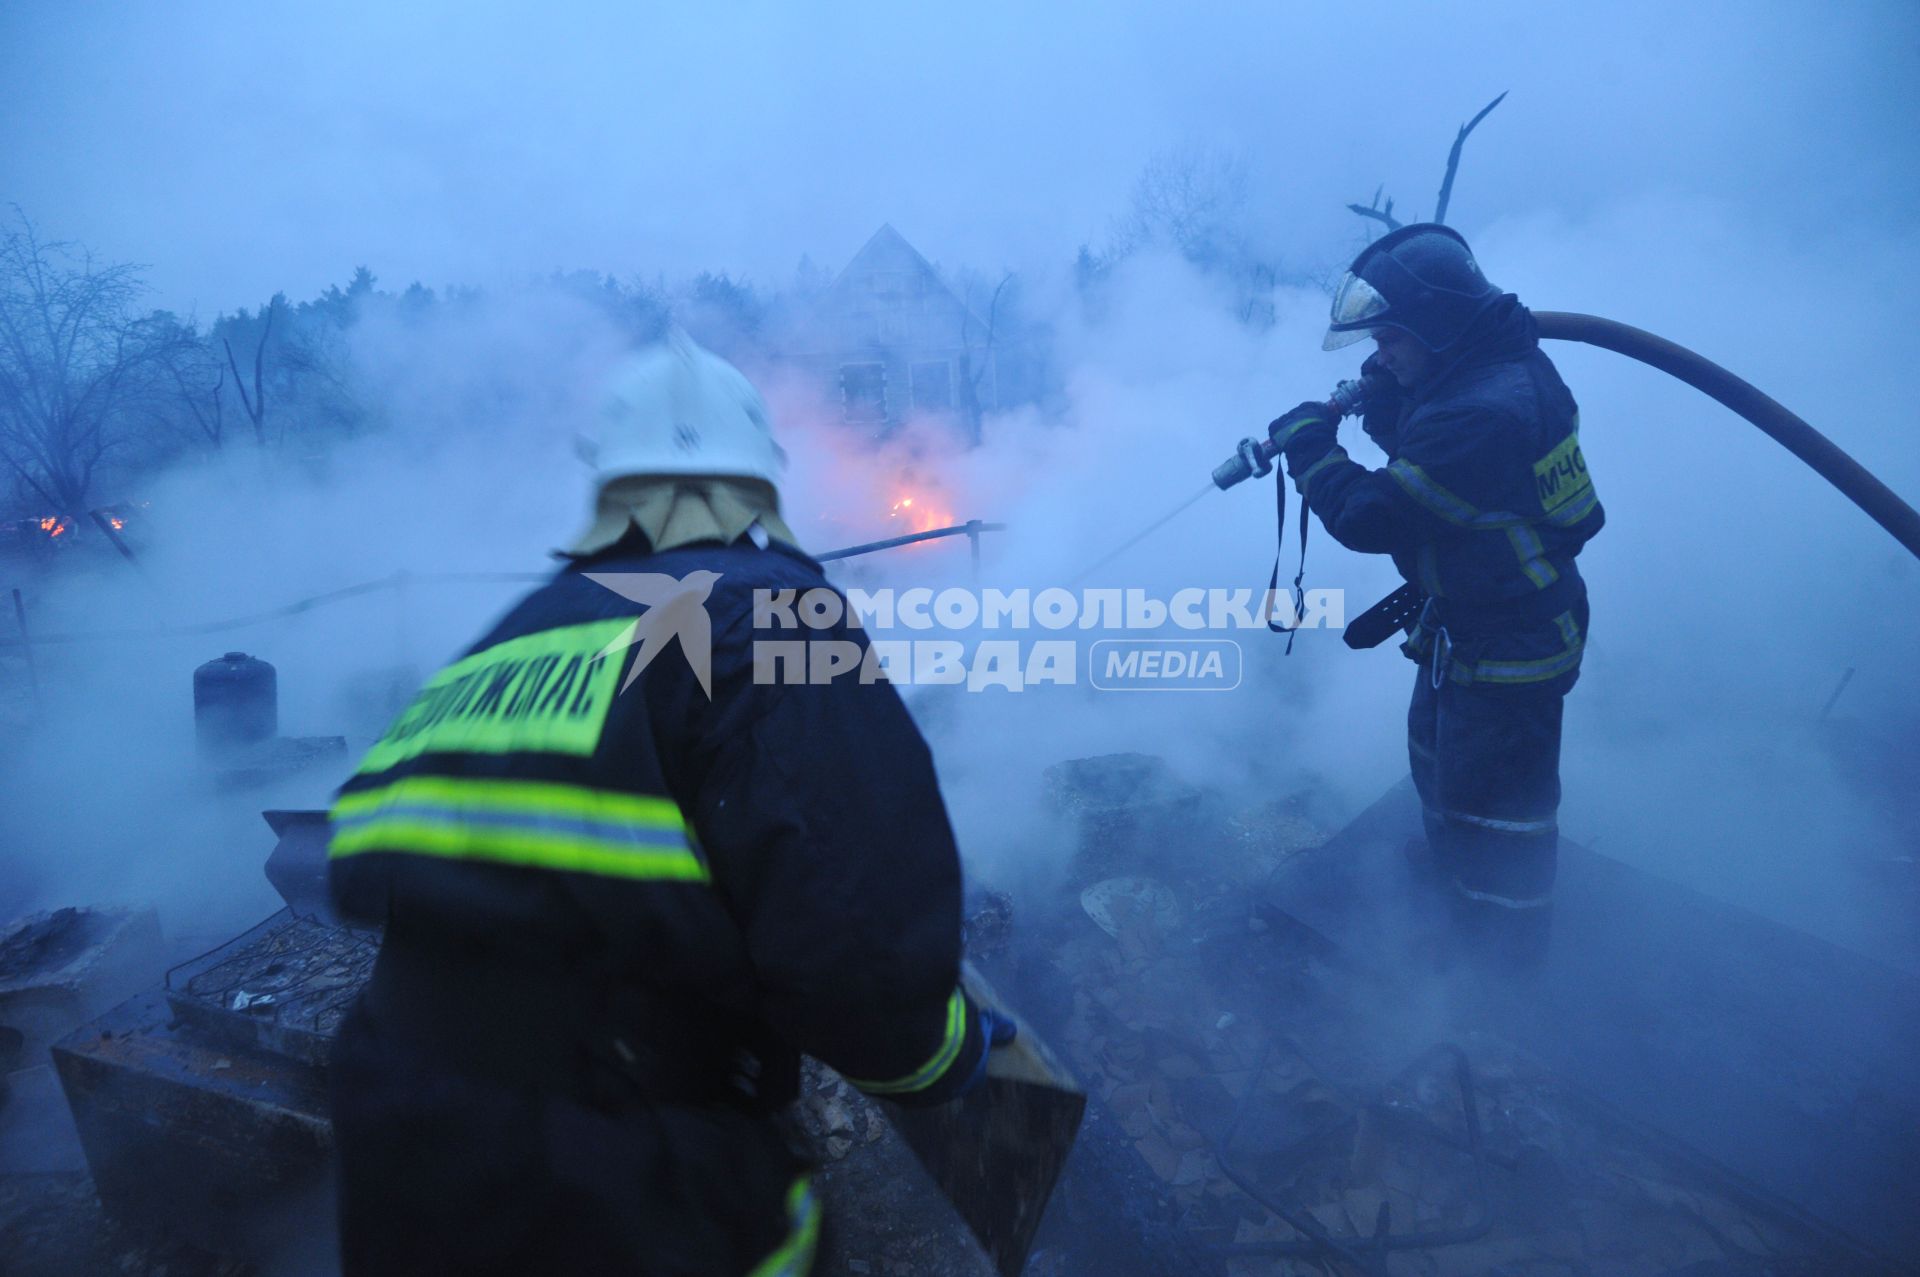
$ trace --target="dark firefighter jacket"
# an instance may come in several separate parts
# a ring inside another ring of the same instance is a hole
[[[958,989],[961,879],[957,853],[927,748],[892,686],[847,674],[827,684],[775,682],[765,661],[756,680],[755,638],[864,641],[858,628],[786,631],[755,592],[830,590],[816,563],[793,551],[707,543],[650,555],[638,536],[564,570],[513,608],[468,654],[432,679],[344,786],[334,807],[329,869],[335,901],[348,916],[387,927],[380,967],[358,1014],[355,1075],[387,1089],[379,1042],[466,1084],[548,1093],[566,1113],[635,1118],[612,1163],[593,1164],[592,1140],[538,1153],[535,1176],[596,1185],[625,1231],[585,1265],[649,1274],[802,1272],[817,1219],[806,1178],[775,1134],[769,1110],[794,1093],[798,1051],[817,1055],[870,1093],[932,1103],[969,1076],[983,1049],[975,1013]],[[335,1086],[343,1169],[343,1246],[354,1247],[353,1206],[371,1191],[414,1194],[428,1163],[452,1164],[440,1226],[456,1232],[543,1209],[532,1186],[460,1188],[461,1161],[494,1135],[476,1125],[472,1148],[417,1148],[386,1184],[355,1185],[356,1159],[376,1181],[387,1172],[349,1146],[356,1095]],[[410,1114],[444,1089],[431,1077],[393,1106]],[[710,696],[693,659],[711,634]],[[566,1144],[550,1127],[508,1137]]]
[[[1587,593],[1573,559],[1605,520],[1579,446],[1576,403],[1540,346],[1531,313],[1509,294],[1483,313],[1453,357],[1425,384],[1406,397],[1395,419],[1370,432],[1389,454],[1389,465],[1370,472],[1336,444],[1318,458],[1302,458],[1294,474],[1296,486],[1336,540],[1356,551],[1389,553],[1402,576],[1433,601],[1404,647],[1411,658],[1425,659],[1441,624],[1452,642],[1447,676],[1460,684],[1570,684],[1577,672],[1586,637]]]

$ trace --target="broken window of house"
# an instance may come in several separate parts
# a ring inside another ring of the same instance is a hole
[[[841,365],[844,419],[851,422],[866,422],[885,421],[886,415],[885,366],[882,362],[868,363],[850,363]]]
[[[953,408],[953,390],[950,365],[947,361],[932,361],[911,364],[910,371],[912,404],[917,412],[947,412]]]

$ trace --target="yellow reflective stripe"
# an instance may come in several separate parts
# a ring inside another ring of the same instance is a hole
[[[1295,477],[1296,491],[1304,495],[1312,478],[1329,466],[1338,462],[1350,460],[1342,447],[1337,445],[1324,456]]]
[[[1590,484],[1568,504],[1558,507],[1548,515],[1548,522],[1557,527],[1567,528],[1575,525],[1592,513],[1598,504],[1596,493]]]
[[[1584,641],[1570,611],[1554,618],[1563,640],[1568,645],[1565,651],[1550,657],[1526,661],[1482,661],[1472,664],[1455,662],[1452,673],[1455,681],[1463,683],[1479,683],[1512,684],[1542,681],[1565,673],[1579,666],[1584,647]]]
[[[1537,588],[1544,588],[1559,579],[1559,573],[1545,557],[1545,548],[1537,532],[1530,526],[1521,525],[1507,528],[1508,538],[1519,560],[1522,571]]]
[[[647,828],[685,830],[685,821],[677,805],[666,798],[550,782],[487,778],[420,775],[408,777],[380,787],[342,794],[332,807],[335,819],[356,816],[400,800],[445,804],[486,811],[517,811],[568,816],[598,821],[627,821]]]
[[[810,1177],[803,1175],[796,1178],[787,1195],[786,1207],[790,1223],[788,1238],[780,1246],[751,1270],[747,1277],[804,1277],[811,1272],[817,1246],[821,1212],[818,1201],[812,1191]]]
[[[1429,511],[1450,522],[1469,527],[1480,511],[1433,480],[1419,466],[1401,459],[1396,459],[1388,464],[1388,472],[1408,495]]]
[[[1434,542],[1429,541],[1421,544],[1416,553],[1416,565],[1422,591],[1431,597],[1444,597],[1439,576],[1437,557],[1437,548]]]
[[[942,1077],[958,1057],[966,1036],[967,1020],[965,999],[958,988],[949,996],[945,1036],[938,1049],[922,1066],[904,1077],[888,1081],[864,1081],[848,1078],[850,1082],[863,1091],[883,1095],[910,1093],[926,1089]]]
[[[358,769],[361,774],[377,773],[426,752],[504,753],[543,752],[587,757],[595,750],[616,691],[622,658],[605,656],[606,648],[634,625],[632,618],[616,618],[548,630],[507,640],[466,657],[435,674],[368,753]]]
[[[1583,646],[1583,640],[1577,623],[1569,610],[1555,617],[1555,622],[1565,643],[1571,648]]]
[[[1324,423],[1324,418],[1316,417],[1309,417],[1301,419],[1282,431],[1276,433],[1271,436],[1272,444],[1276,450],[1281,450],[1299,431],[1307,426],[1320,424]]]
[[[626,846],[559,834],[545,834],[529,830],[495,830],[431,820],[396,818],[372,818],[366,824],[335,834],[328,855],[337,858],[373,851],[388,851],[633,879],[708,882],[708,870],[691,850],[636,851]]]
[[[379,788],[346,793],[335,803],[329,855],[338,858],[371,851],[408,853],[637,879],[707,882],[710,874],[691,843],[684,819],[676,805],[662,798],[555,783],[418,775]]]
[[[1463,527],[1492,530],[1527,524],[1529,520],[1521,516],[1506,512],[1480,510],[1435,481],[1420,467],[1403,459],[1397,459],[1389,463],[1387,470],[1407,495],[1429,512],[1450,523]]]

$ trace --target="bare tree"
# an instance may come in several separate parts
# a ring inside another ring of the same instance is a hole
[[[188,410],[200,434],[213,449],[218,450],[224,445],[224,388],[227,371],[212,354],[209,346],[195,343],[180,357],[166,361],[166,370],[178,393],[179,402]],[[210,376],[212,385],[205,384]]]
[[[1248,165],[1242,154],[1186,144],[1152,154],[1134,185],[1128,214],[1115,225],[1109,256],[1120,257],[1154,242],[1168,245],[1198,264],[1216,257],[1237,235],[1249,201]]]
[[[230,340],[222,337],[229,367],[233,373],[235,388],[240,396],[243,408],[252,426],[256,443],[264,447],[266,442],[264,421],[266,408],[263,374],[265,351],[272,332],[275,317],[283,303],[281,295],[275,294],[266,307],[265,321],[255,347],[252,364],[253,378],[253,391],[250,397],[238,367]]]
[[[1474,129],[1503,101],[1508,92],[1503,91],[1468,121],[1460,126],[1451,148],[1431,221],[1444,224],[1465,141]],[[1362,218],[1382,224],[1389,231],[1399,228],[1403,223],[1393,215],[1393,199],[1389,197],[1381,204],[1384,187],[1382,183],[1368,205],[1348,204],[1348,209]]]
[[[0,460],[55,513],[85,510],[96,472],[105,457],[128,441],[169,353],[177,349],[181,330],[168,316],[137,317],[134,306],[144,290],[136,265],[99,265],[84,251],[70,244],[42,241],[30,220],[15,206],[13,223],[0,238]]]

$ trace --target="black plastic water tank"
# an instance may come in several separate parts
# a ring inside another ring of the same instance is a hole
[[[273,665],[240,652],[231,652],[200,666],[194,672],[194,709],[197,744],[202,753],[217,754],[276,736],[277,730],[277,678]]]

